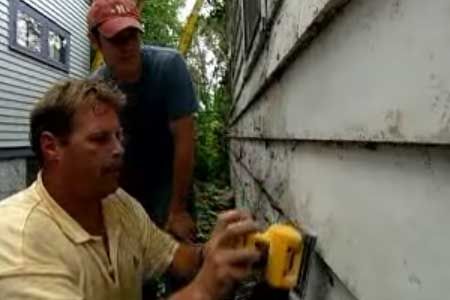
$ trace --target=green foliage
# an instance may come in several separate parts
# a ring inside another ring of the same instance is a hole
[[[228,110],[229,97],[226,92],[223,86],[219,86],[210,97],[208,105],[199,112],[197,121],[198,133],[196,171],[195,174],[197,179],[204,181],[214,182],[223,184],[228,182],[228,150],[226,134],[226,118]],[[206,102],[204,97],[202,101]]]
[[[197,144],[196,167],[194,176],[196,180],[218,183],[224,185],[228,183],[228,151],[226,134],[227,118],[231,101],[230,97],[228,79],[228,45],[226,33],[226,19],[227,3],[223,0],[215,0],[206,5],[206,11],[200,17],[198,27],[187,60],[197,91],[201,106],[197,119],[197,133],[198,137]],[[142,18],[145,28],[143,39],[145,43],[167,46],[177,48],[182,26],[177,18],[178,11],[184,4],[184,0],[144,0]]]
[[[201,107],[197,120],[198,132],[197,155],[195,177],[200,180],[222,184],[227,184],[229,180],[228,144],[226,135],[227,129],[227,119],[231,104],[228,75],[228,46],[226,32],[226,2],[217,0],[211,2],[207,14],[202,15],[199,22],[197,34],[194,38],[193,46],[189,54],[188,59],[201,103]]]
[[[145,43],[149,44],[172,47],[176,48],[181,30],[181,25],[177,17],[178,9],[184,4],[184,0],[145,0],[143,6],[141,17],[145,30],[143,37]]]
[[[198,242],[206,242],[209,238],[210,235],[217,220],[218,213],[234,208],[234,200],[233,193],[229,187],[221,188],[214,184],[210,183],[202,183],[198,182],[195,187],[196,211],[199,212],[197,215]]]

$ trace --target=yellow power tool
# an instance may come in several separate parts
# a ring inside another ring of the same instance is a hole
[[[304,278],[300,278],[306,276],[307,268],[316,240],[315,236],[305,234],[290,225],[280,224],[276,224],[269,227],[265,232],[252,234],[246,237],[243,242],[244,246],[262,251],[264,253],[263,264],[264,279],[268,285],[276,289],[283,290],[290,290],[305,282]]]

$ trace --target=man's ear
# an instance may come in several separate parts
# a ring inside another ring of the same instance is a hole
[[[44,161],[59,161],[61,158],[61,142],[51,133],[47,131],[46,131],[41,134],[40,138],[40,142],[41,152],[44,159]]]

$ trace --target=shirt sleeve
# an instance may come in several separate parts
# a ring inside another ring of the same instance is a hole
[[[36,266],[19,268],[0,273],[0,299],[17,300],[85,300],[80,293],[78,288],[73,282],[67,272],[57,270],[48,266]]]
[[[166,64],[165,69],[165,98],[167,105],[168,115],[171,120],[175,120],[182,117],[191,115],[197,111],[198,107],[198,102],[195,93],[192,79],[185,62],[182,56],[178,53],[177,53],[171,57]]]
[[[167,271],[173,260],[179,245],[172,237],[160,229],[151,221],[149,217],[146,217],[143,233],[144,250],[143,257],[144,275],[146,278],[150,278],[156,275],[161,275]]]
[[[171,264],[179,245],[171,236],[157,227],[149,217],[142,206],[132,197],[120,188],[117,193],[121,199],[127,199],[128,205],[131,205],[132,213],[128,215],[133,219],[128,220],[131,224],[137,222],[138,228],[135,229],[140,232],[140,240],[142,244],[142,261],[144,276],[147,279],[165,273]]]

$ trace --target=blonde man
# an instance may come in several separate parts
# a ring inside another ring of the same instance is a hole
[[[125,300],[142,299],[141,288],[144,279],[167,271],[178,276],[193,279],[184,289],[174,295],[169,299],[221,299],[235,282],[247,276],[253,263],[259,256],[257,252],[235,249],[233,242],[239,237],[256,230],[256,225],[247,214],[237,211],[231,211],[221,215],[211,239],[205,246],[191,246],[178,243],[154,225],[138,202],[117,186],[123,157],[122,132],[118,115],[124,103],[124,95],[102,83],[93,81],[67,81],[53,87],[36,106],[31,115],[31,144],[41,164],[41,170],[35,183],[27,189],[5,200],[0,205],[0,299],[17,300],[54,300],[59,299],[82,300]]]

